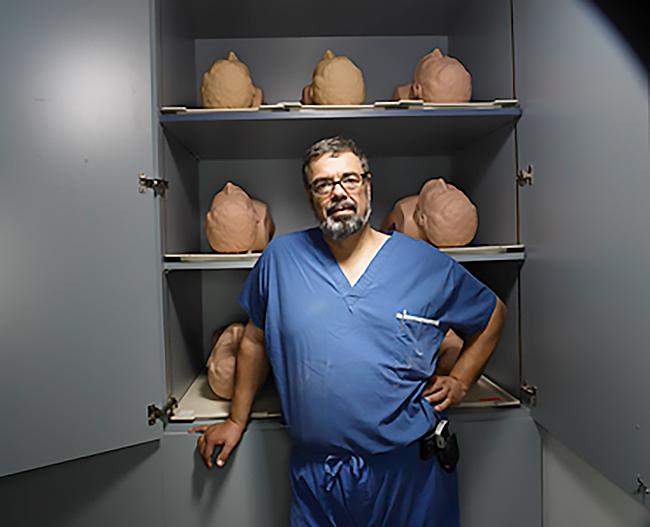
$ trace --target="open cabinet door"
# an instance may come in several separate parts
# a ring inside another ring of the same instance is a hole
[[[151,177],[155,166],[152,117],[151,14],[148,0],[5,0],[0,19],[0,87],[3,108],[0,126],[0,423],[0,476],[152,440],[162,435],[162,425],[148,426],[147,404],[161,402],[163,390],[159,242],[155,200],[151,192],[138,193],[138,175],[142,172]]]
[[[545,428],[625,490],[635,492],[638,474],[643,481],[650,482],[650,415],[648,411],[650,358],[647,330],[650,317],[650,175],[647,71],[593,3],[574,0],[514,0],[515,58],[516,91],[524,112],[517,128],[520,170],[532,165],[532,184],[520,187],[521,238],[527,249],[527,260],[522,269],[522,323],[523,375],[526,382],[537,387],[537,404],[532,415]]]

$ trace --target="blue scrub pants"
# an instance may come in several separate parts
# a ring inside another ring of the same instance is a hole
[[[419,446],[417,442],[397,451],[364,457],[352,455],[332,455],[309,453],[294,449],[291,458],[291,477],[293,496],[290,518],[290,527],[459,527],[459,508],[456,470],[451,475],[443,471],[435,457],[426,461],[419,460]]]

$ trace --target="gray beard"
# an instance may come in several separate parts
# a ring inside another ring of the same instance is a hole
[[[335,219],[330,216],[320,223],[319,227],[321,230],[324,236],[334,241],[341,241],[358,232],[368,223],[372,210],[371,206],[369,204],[367,213],[363,217],[359,216],[356,212],[350,217],[342,219]]]

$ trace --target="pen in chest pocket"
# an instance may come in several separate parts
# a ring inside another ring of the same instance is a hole
[[[396,313],[396,318],[400,319],[400,331],[404,331],[403,330],[404,321],[413,321],[426,324],[431,325],[438,327],[440,323],[438,320],[426,318],[408,314],[406,308],[401,312]]]

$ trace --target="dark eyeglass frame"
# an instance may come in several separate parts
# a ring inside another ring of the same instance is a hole
[[[314,196],[327,196],[332,194],[337,184],[340,184],[344,191],[349,192],[355,191],[365,183],[370,176],[369,172],[358,173],[354,172],[349,172],[344,174],[340,179],[336,180],[325,178],[319,178],[307,186],[307,188]],[[319,192],[315,191],[315,186],[321,184],[328,184],[332,186],[326,192]],[[352,188],[349,188],[345,185],[350,183],[349,179],[353,176],[357,176],[361,178],[357,185],[356,181],[352,183]]]

